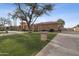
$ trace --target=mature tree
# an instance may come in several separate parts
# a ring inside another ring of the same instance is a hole
[[[57,22],[62,23],[64,25],[65,25],[65,21],[62,19],[58,19]]]
[[[60,33],[63,28],[65,24],[65,21],[62,19],[58,19],[57,22],[59,22],[61,24],[58,29],[59,32],[60,30]]]
[[[9,13],[8,12],[9,19],[10,17],[13,21],[12,20],[13,24],[12,29],[14,30],[18,29],[16,28],[17,26],[16,25],[17,17],[17,13],[16,15],[14,11],[13,14]]]
[[[14,14],[8,13],[9,18],[13,19],[14,26],[16,26],[16,23],[17,15],[14,10],[13,13]],[[10,16],[11,16],[11,17],[10,18]]]
[[[79,27],[79,24],[76,26]]]
[[[15,12],[16,13],[11,14],[16,18],[18,18],[24,21],[26,21],[29,31],[30,32],[31,32],[31,28],[36,20],[37,20],[37,18],[45,14],[47,14],[53,10],[54,4],[47,4],[33,3],[28,3],[24,4],[26,3],[18,4],[20,3],[16,4],[17,8]]]
[[[0,17],[0,24],[3,29],[7,32],[8,32],[6,28],[6,25],[10,26],[11,24],[11,20],[10,22],[9,18],[7,19],[4,17]]]

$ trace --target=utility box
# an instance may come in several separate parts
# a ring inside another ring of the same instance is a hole
[[[41,35],[41,39],[42,41],[46,41],[48,36],[48,33],[46,32],[42,32]]]

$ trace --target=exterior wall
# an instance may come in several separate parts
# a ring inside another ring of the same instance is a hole
[[[75,32],[79,32],[79,27],[77,27],[75,28],[74,29]]]
[[[41,23],[35,24],[32,26],[32,30],[35,31],[36,31],[48,30],[52,29],[56,31],[59,29],[59,26],[62,30],[63,26],[63,25],[59,23],[55,22],[49,22],[45,23]],[[27,30],[28,30],[27,24],[25,23],[21,23],[20,27],[19,25],[20,30],[24,30],[22,29]]]
[[[42,30],[48,30],[52,29],[57,31],[60,25],[61,27],[61,24],[57,23],[51,23],[49,24],[39,24],[32,28],[35,30],[41,31]]]
[[[28,30],[27,24],[24,22],[22,23],[21,23],[20,27],[19,25],[19,30]]]

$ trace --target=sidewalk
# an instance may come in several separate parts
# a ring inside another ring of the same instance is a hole
[[[56,37],[43,48],[36,56],[79,56],[79,37],[78,36],[79,34],[69,34],[65,33],[67,34],[61,33],[59,33]]]
[[[17,34],[23,33],[25,32],[13,31],[8,31],[8,33],[4,33],[0,34],[0,36],[12,35]]]

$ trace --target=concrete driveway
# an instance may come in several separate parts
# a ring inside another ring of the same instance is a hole
[[[50,40],[52,41],[48,43],[36,56],[79,56],[79,33],[60,33],[52,40]]]

